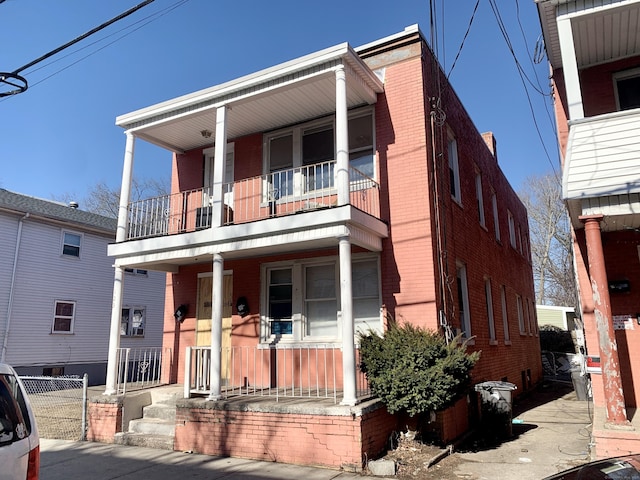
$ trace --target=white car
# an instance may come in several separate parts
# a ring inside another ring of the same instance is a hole
[[[0,480],[35,480],[39,478],[40,455],[39,438],[34,415],[23,385],[14,369],[8,365],[0,363]]]

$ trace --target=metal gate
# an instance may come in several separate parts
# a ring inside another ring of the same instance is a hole
[[[33,408],[40,437],[48,439],[75,440],[85,440],[87,427],[87,399],[88,377],[86,373],[83,377],[71,376],[50,377],[46,376],[20,376],[24,385]]]

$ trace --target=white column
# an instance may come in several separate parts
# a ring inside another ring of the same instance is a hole
[[[107,366],[105,395],[116,395],[117,370],[118,364],[117,354],[120,343],[120,333],[121,315],[124,286],[124,268],[116,266],[114,270],[114,279],[108,355]],[[128,209],[133,173],[135,138],[131,132],[126,132],[126,141],[122,177],[116,236],[116,242],[126,241],[126,234],[128,218]]]
[[[224,173],[227,145],[226,120],[227,110],[226,106],[217,107],[216,114],[216,126],[215,141],[214,164],[214,174],[212,190],[212,227],[221,226],[223,222],[223,193]]]
[[[115,395],[116,393],[118,358],[117,352],[120,345],[120,330],[122,303],[124,284],[124,268],[116,266],[115,268],[113,289],[109,344],[107,367],[105,395]]]
[[[575,120],[584,118],[584,114],[579,74],[573,37],[572,33],[571,18],[567,16],[561,16],[556,19],[561,50],[562,64],[567,102],[569,113],[569,120]]]
[[[353,302],[352,285],[351,243],[348,236],[339,237],[339,262],[342,334],[343,366],[343,398],[341,402],[342,405],[355,405],[357,402],[356,391],[356,376],[354,334]]]
[[[221,368],[222,326],[223,304],[223,286],[224,280],[223,259],[221,255],[216,253],[213,260],[212,297],[211,348],[211,362],[210,381],[211,391],[209,397],[210,400],[219,400],[221,397]]]
[[[121,187],[116,238],[116,242],[121,242],[126,240],[126,232],[128,216],[128,204],[130,200],[130,196],[133,173],[134,156],[135,138],[132,133],[126,131],[126,142]]]
[[[348,118],[347,105],[346,82],[346,76],[344,66],[339,66],[335,72],[336,78],[336,150],[337,154],[336,159],[336,186],[338,194],[338,205],[345,205],[349,204],[349,156],[348,133]]]

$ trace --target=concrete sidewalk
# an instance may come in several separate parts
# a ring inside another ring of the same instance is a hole
[[[483,479],[504,479],[537,480],[589,461],[593,411],[591,401],[581,401],[576,399],[576,395],[571,386],[546,384],[546,390],[540,389],[514,407],[513,437],[496,446],[490,447],[467,445],[465,449],[454,454],[461,461],[455,468],[455,478],[463,478],[468,480]]]
[[[41,459],[40,480],[62,480],[77,479],[100,480],[143,480],[147,479],[160,480],[212,479],[243,480],[289,479],[294,480],[349,480],[373,478],[351,473],[345,473],[335,470],[247,460],[235,458],[224,458],[147,448],[87,442],[41,439]]]

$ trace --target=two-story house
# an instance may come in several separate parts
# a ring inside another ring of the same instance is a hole
[[[577,277],[580,294],[580,315],[583,319],[594,406],[593,437],[597,459],[640,450],[640,430],[633,414],[640,398],[640,371],[637,360],[640,350],[640,296],[637,289],[640,282],[640,80],[640,49],[639,34],[640,2],[636,0],[612,1],[536,0],[552,74],[557,124],[563,164],[563,194],[572,224]]]
[[[472,372],[475,380],[506,380],[517,385],[516,395],[535,386],[542,374],[526,211],[499,168],[494,135],[478,133],[417,26],[355,49],[346,43],[118,117],[116,123],[127,133],[117,241],[108,248],[115,265],[114,312],[118,312],[126,267],[168,272],[164,344],[174,348],[175,358],[171,381],[185,384],[185,395],[193,398],[179,404],[174,449],[360,469],[364,458],[378,455],[397,425],[376,400],[371,400],[358,367],[358,331],[383,332],[390,321],[410,323],[441,332],[451,342],[458,333],[483,355]],[[135,141],[151,142],[173,153],[171,195],[129,203]],[[453,439],[467,429],[477,406],[473,391],[437,426],[442,439]],[[120,337],[113,335],[110,350],[116,349]],[[107,379],[107,393],[114,392],[113,380]],[[94,427],[102,429],[96,413]]]
[[[75,202],[68,205],[0,189],[0,284],[0,321],[1,361],[12,364],[21,375],[87,375],[90,385],[105,384],[113,284],[113,261],[107,255],[107,245],[114,240],[117,220],[81,210]],[[161,347],[165,285],[165,274],[132,268],[125,272],[129,288],[123,299],[118,328],[122,348],[144,349]]]

